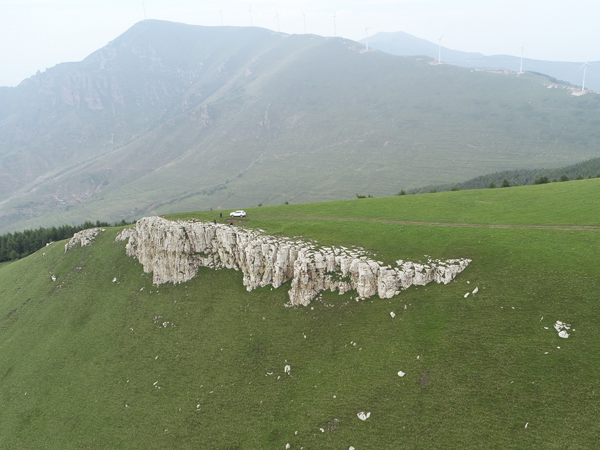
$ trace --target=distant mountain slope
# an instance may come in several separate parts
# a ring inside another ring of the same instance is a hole
[[[403,32],[381,32],[369,37],[369,46],[387,53],[400,56],[416,56],[420,55],[438,59],[439,51],[438,45]],[[520,71],[521,57],[503,55],[496,55],[486,56],[480,53],[464,52],[450,49],[442,46],[441,53],[442,61],[448,64],[471,68],[508,70],[516,72]],[[581,86],[583,80],[582,63],[547,61],[523,58],[523,71],[545,74],[556,79],[568,82],[576,86]],[[586,72],[586,89],[600,91],[600,61],[590,62],[593,69]]]
[[[421,58],[398,57],[375,51],[364,52],[364,46],[349,40],[308,35],[287,35],[258,28],[204,27],[150,20],[141,22],[81,62],[62,64],[22,82],[17,88],[0,89],[0,231],[101,219],[112,221],[149,214],[176,211],[349,198],[360,192],[386,196],[397,192],[399,187],[458,182],[488,172],[526,167],[561,166],[600,156],[600,95],[572,96],[566,89],[548,89],[548,79],[528,73],[520,77],[478,72],[447,65],[436,66]]]

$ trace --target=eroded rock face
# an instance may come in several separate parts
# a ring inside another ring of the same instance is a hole
[[[196,275],[199,267],[224,268],[242,270],[243,282],[248,291],[269,285],[277,288],[287,281],[292,281],[289,293],[290,305],[307,305],[323,290],[337,291],[341,294],[354,289],[361,299],[377,295],[381,298],[390,298],[413,285],[424,285],[432,281],[447,284],[459,273],[467,267],[471,260],[461,259],[441,261],[429,260],[427,264],[420,264],[399,260],[394,268],[369,258],[367,252],[341,247],[318,247],[313,243],[291,238],[269,236],[260,232],[227,225],[190,221],[171,221],[158,217],[148,217],[138,221],[135,228],[125,230],[117,236],[117,240],[129,240],[126,247],[127,255],[137,257],[147,273],[153,272],[153,282],[157,285],[169,282],[178,283],[187,281]]]
[[[75,247],[78,243],[82,246],[88,246],[92,244],[96,236],[106,229],[96,228],[89,229],[83,230],[74,234],[74,235],[66,245],[65,243],[65,253],[71,248]]]

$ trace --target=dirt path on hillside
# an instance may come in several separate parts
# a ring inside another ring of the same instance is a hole
[[[385,223],[405,225],[436,226],[447,227],[461,227],[484,228],[526,229],[561,230],[585,230],[600,231],[600,226],[572,226],[516,225],[490,224],[453,223],[433,222],[403,221],[363,218],[349,218],[327,217],[304,217],[303,216],[285,218],[291,220],[314,220],[337,221],[351,221],[368,222]]]

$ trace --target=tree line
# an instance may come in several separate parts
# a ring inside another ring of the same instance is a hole
[[[41,227],[37,229],[26,230],[0,235],[0,262],[10,261],[14,261],[27,256],[46,246],[47,243],[53,242],[69,238],[79,231],[91,228],[100,227],[112,227],[111,223],[98,221],[96,222],[87,221],[79,225],[64,225],[57,227],[47,228]],[[114,226],[121,226],[130,224],[124,220],[114,224]]]

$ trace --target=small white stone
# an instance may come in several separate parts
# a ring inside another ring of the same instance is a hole
[[[474,294],[476,294],[478,291],[478,287],[477,287],[471,292]]]
[[[288,442],[285,447],[286,449],[290,449],[290,445]]]
[[[113,283],[117,281],[117,280],[116,276],[112,281]]]
[[[399,377],[404,377],[405,375],[406,374],[402,371],[399,371],[398,374]]]
[[[390,312],[390,314],[391,318],[395,318],[395,316],[396,316],[394,312]]]
[[[563,330],[558,333],[559,337],[564,338],[565,338],[565,339],[569,337],[569,334],[564,330]]]
[[[528,425],[528,423],[525,424],[525,429],[527,429]]]
[[[468,297],[470,293],[468,291],[464,296],[464,298],[467,298]]]
[[[361,411],[362,412],[357,413],[358,418],[363,421],[367,420],[370,416],[371,413],[369,412],[365,413]]]

